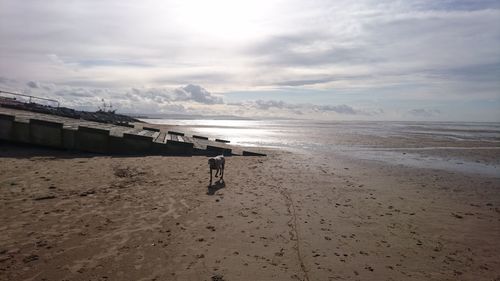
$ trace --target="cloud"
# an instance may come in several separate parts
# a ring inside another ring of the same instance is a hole
[[[267,38],[249,48],[249,53],[256,58],[256,66],[263,65],[276,71],[269,84],[289,86],[315,85],[315,87],[370,88],[372,92],[384,91],[396,85],[410,89],[416,84],[427,85],[427,92],[437,96],[453,95],[458,96],[468,96],[470,87],[476,87],[476,81],[480,80],[491,89],[498,86],[498,81],[493,73],[474,69],[487,69],[500,62],[500,51],[496,46],[500,45],[500,29],[492,23],[500,21],[500,10],[488,8],[488,2],[476,6],[471,10],[464,9],[452,10],[434,9],[433,5],[427,9],[419,1],[418,9],[411,5],[393,6],[383,1],[379,7],[362,6],[367,11],[350,14],[349,10],[337,13],[341,17],[331,16],[332,21],[324,20],[334,26],[345,24],[354,31],[352,36],[330,28]],[[439,73],[446,77],[446,82],[453,91],[443,91],[443,87],[432,86],[443,81],[432,74]],[[493,96],[495,92],[481,90],[480,92]],[[457,76],[457,70],[466,75]],[[487,30],[488,36],[483,32]],[[307,79],[302,78],[307,75]]]
[[[332,111],[341,114],[350,114],[352,115],[360,113],[352,107],[344,104],[340,105],[333,106],[335,105],[329,105],[315,106],[315,109],[322,111]]]
[[[199,85],[190,84],[182,87],[172,88],[165,87],[161,88],[126,88],[118,89],[112,88],[78,87],[66,85],[50,84],[31,80],[27,82],[0,77],[0,89],[32,95],[56,100],[60,102],[61,106],[92,111],[102,104],[102,98],[121,113],[133,113],[142,114],[155,113],[159,114],[164,113],[215,115],[234,115],[255,118],[297,118],[331,120],[435,120],[439,119],[450,120],[442,117],[447,113],[437,104],[432,107],[426,107],[421,103],[422,107],[403,109],[396,106],[384,108],[384,105],[375,101],[353,104],[342,102],[335,104],[327,104],[292,102],[276,99],[256,99],[252,100],[224,102],[222,97],[214,95]],[[498,108],[494,103],[488,103],[492,116],[498,116],[496,112]],[[466,114],[473,114],[466,108],[462,108],[456,118],[462,118]]]
[[[290,108],[291,105],[286,103],[282,101],[268,100],[257,100],[253,102],[255,107],[262,110],[268,110],[272,108],[276,108],[281,109],[286,108]]]
[[[296,34],[288,36],[279,36],[266,39],[264,42],[258,43],[248,51],[257,57],[259,62],[274,65],[287,67],[298,66],[304,67],[311,66],[319,66],[341,64],[358,64],[375,62],[379,59],[370,55],[365,49],[355,45],[357,43],[335,43],[329,35],[319,32],[315,34],[303,33],[305,34]]]
[[[324,78],[310,79],[297,80],[281,81],[273,83],[276,85],[283,86],[296,86],[313,85],[320,84],[328,82],[335,81],[336,79],[332,77],[328,78]]]
[[[299,104],[288,103],[280,100],[256,100],[252,101],[227,103],[228,105],[246,108],[247,110],[270,111],[282,110],[292,114],[303,115],[313,115],[317,113],[333,113],[343,115],[373,116],[383,114],[384,110],[376,108],[362,109],[357,109],[351,106],[345,104],[337,105],[320,105],[307,103]]]
[[[200,86],[196,85],[189,84],[189,85],[179,88],[175,90],[176,100],[181,101],[191,100],[199,103],[208,104],[221,104],[223,101],[221,97],[214,96],[209,92],[205,89]]]
[[[54,99],[60,101],[61,106],[70,107],[87,110],[95,110],[101,103],[103,98],[106,102],[111,102],[115,108],[122,112],[147,113],[160,113],[164,112],[175,113],[187,113],[187,105],[208,105],[223,104],[223,98],[215,96],[201,86],[190,84],[186,86],[177,88],[122,88],[118,89],[112,88],[80,87],[78,86],[51,84],[35,81],[31,81],[25,82],[17,80],[0,77],[0,89],[9,90],[13,92],[28,94],[40,97]]]
[[[437,101],[470,102],[472,110],[482,114],[484,107],[478,106],[492,100],[499,101],[500,29],[500,3],[496,0],[391,1],[307,0],[273,0],[235,1],[151,0],[146,4],[132,0],[78,1],[54,0],[51,5],[35,0],[2,0],[0,12],[0,37],[9,44],[0,44],[0,77],[30,81],[28,85],[9,89],[35,93],[40,91],[67,100],[76,97],[91,99],[95,93],[77,89],[102,88],[113,98],[129,96],[130,100],[166,104],[185,102],[200,105],[222,105],[225,95],[232,92],[259,91],[266,94],[261,100],[281,100],[298,104],[311,102],[306,92],[319,89],[328,93],[313,101],[319,105],[343,104],[356,106],[357,100],[376,99],[383,107],[390,106],[395,99],[406,103],[402,108],[408,108],[413,100],[425,101],[423,108],[431,107]],[[344,115],[357,116],[345,108],[333,108]],[[203,86],[218,94],[213,94],[195,86],[183,86],[190,83]],[[273,96],[273,91],[289,91],[285,96]],[[442,110],[442,117],[451,110]]]
[[[445,72],[449,70],[500,62],[500,28],[494,26],[500,18],[500,5],[494,0],[472,1],[396,1],[305,1],[293,0],[284,5],[280,0],[256,1],[235,5],[222,1],[210,5],[195,1],[152,1],[151,6],[129,1],[87,1],[83,4],[57,0],[50,8],[37,1],[4,0],[0,13],[0,36],[9,40],[9,44],[0,45],[0,74],[52,83],[85,82],[122,88],[148,85],[155,87],[184,85],[193,81],[216,90],[280,86],[297,87],[312,86],[326,89],[339,86],[356,88],[362,85],[373,88],[374,80],[381,91],[395,83],[410,86],[416,81],[436,79],[432,77],[422,78],[421,73]],[[416,77],[413,81],[400,81],[396,74]],[[447,94],[438,87],[431,89],[435,94]],[[474,83],[463,79],[452,83]],[[220,13],[219,8],[231,9]],[[226,33],[213,28],[221,27]],[[208,17],[207,11],[214,13]]]
[[[431,1],[433,2],[425,1],[413,1],[412,5],[415,9],[424,10],[442,10],[471,11],[485,9],[500,9],[500,3],[495,0],[479,0],[475,1],[465,0],[442,0],[440,1]]]
[[[441,111],[436,109],[429,109],[420,108],[416,109],[412,109],[408,111],[407,110],[407,114],[411,115],[411,116],[428,118],[431,117],[435,117],[441,114]]]
[[[27,86],[31,88],[39,88],[38,83],[37,83],[33,81],[30,81],[26,83]]]

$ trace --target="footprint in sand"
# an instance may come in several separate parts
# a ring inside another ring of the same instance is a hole
[[[365,269],[370,271],[373,272],[374,270],[372,267],[367,265],[366,267],[365,265]]]

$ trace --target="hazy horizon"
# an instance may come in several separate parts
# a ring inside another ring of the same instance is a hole
[[[210,120],[225,121],[223,120],[231,121],[235,120],[248,121],[292,121],[294,120],[301,121],[322,122],[320,123],[331,122],[383,122],[406,123],[413,123],[420,124],[431,123],[435,124],[442,123],[458,124],[479,123],[477,124],[485,123],[500,126],[500,122],[496,121],[478,121],[456,120],[449,121],[424,119],[404,120],[380,120],[375,118],[370,120],[362,119],[350,119],[346,120],[326,119],[320,119],[297,116],[281,117],[260,117],[256,116],[250,117],[246,117],[234,115],[215,115],[211,114],[205,115],[201,114],[165,113],[152,114],[144,113],[133,113],[123,112],[122,114],[136,118],[146,120],[163,120],[161,121],[170,120]]]
[[[49,2],[0,0],[0,35],[3,42],[0,46],[0,89],[56,99],[64,106],[95,111],[103,99],[113,104],[118,112],[140,114],[230,115],[245,118],[285,118],[329,120],[450,121],[500,122],[500,2],[491,0],[471,1],[386,1],[304,0],[240,1],[218,0],[210,1],[182,0],[112,1],[53,1]]]

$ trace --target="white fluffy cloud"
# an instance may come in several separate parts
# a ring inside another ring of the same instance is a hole
[[[222,103],[222,98],[213,95],[203,88],[201,86],[189,84],[187,86],[179,88],[175,90],[176,97],[175,100],[183,101],[190,100],[200,103],[207,104],[218,104]]]
[[[119,89],[84,87],[77,87],[44,83],[35,81],[22,82],[15,80],[0,77],[0,88],[6,89],[20,93],[53,99],[60,102],[61,106],[93,111],[101,105],[103,100],[107,103],[111,103],[115,109],[123,113],[149,114],[162,113],[220,115],[237,115],[248,117],[319,118],[335,117],[343,119],[350,116],[355,116],[363,118],[380,116],[385,112],[378,108],[356,108],[345,104],[335,105],[320,105],[308,103],[290,103],[280,100],[253,100],[238,102],[225,102],[221,96],[214,95],[199,85],[190,84],[182,87],[172,88],[129,88]],[[34,102],[45,103],[41,99]]]

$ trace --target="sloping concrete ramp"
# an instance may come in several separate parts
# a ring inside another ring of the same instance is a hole
[[[175,131],[164,131],[146,124],[146,126],[138,125],[136,127],[112,125],[51,115],[0,107],[0,140],[18,143],[30,144],[60,149],[81,151],[104,154],[139,155],[169,155],[182,156],[201,155],[212,156],[222,154],[228,156],[236,155],[249,156],[267,156],[260,153],[243,151],[237,147],[227,145],[228,141],[219,139],[212,141],[202,136],[187,136],[183,133]]]

